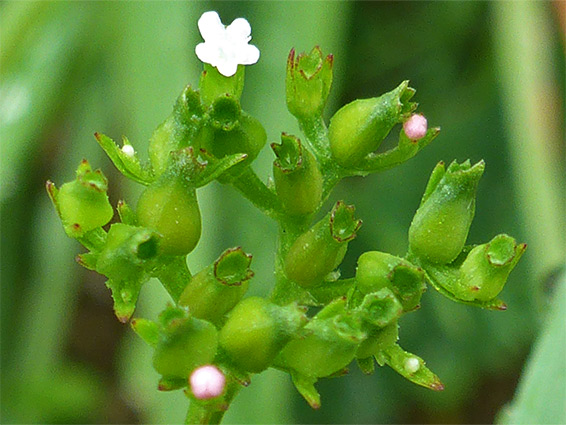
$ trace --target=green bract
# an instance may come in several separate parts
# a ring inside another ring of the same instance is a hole
[[[228,78],[206,63],[197,91],[186,85],[169,115],[155,130],[149,142],[149,161],[143,162],[133,146],[125,137],[121,147],[106,135],[95,133],[97,141],[123,175],[144,186],[134,208],[121,200],[117,206],[119,221],[106,228],[114,213],[107,196],[108,182],[100,170],[93,171],[85,159],[78,168],[76,179],[57,188],[49,181],[46,186],[67,234],[76,239],[89,250],[76,257],[81,265],[106,276],[118,319],[126,323],[133,314],[143,283],[157,277],[170,296],[172,304],[167,306],[156,321],[137,317],[131,327],[153,349],[153,365],[160,375],[159,390],[172,390],[189,386],[190,375],[200,366],[209,365],[225,386],[208,399],[205,391],[186,390],[190,403],[186,423],[218,423],[241,387],[250,384],[252,375],[273,366],[288,373],[299,392],[314,409],[320,407],[320,396],[315,387],[318,378],[343,375],[354,359],[365,374],[373,373],[377,365],[388,365],[411,382],[437,391],[444,386],[422,359],[398,346],[400,317],[418,309],[427,282],[450,300],[483,308],[504,310],[506,305],[497,297],[527,246],[503,234],[482,245],[465,246],[475,209],[475,195],[485,163],[438,164],[432,174],[408,232],[409,253],[403,257],[373,250],[359,256],[355,276],[341,278],[338,269],[362,223],[354,215],[354,206],[338,201],[330,211],[323,209],[334,187],[342,178],[385,171],[412,158],[439,134],[439,128],[429,128],[425,116],[413,116],[417,104],[410,101],[415,92],[406,81],[382,96],[354,101],[338,110],[327,127],[322,115],[332,82],[333,55],[324,56],[317,46],[308,55],[291,52],[287,60],[286,99],[289,111],[296,117],[303,134],[300,138],[282,132],[280,144],[271,143],[274,154],[273,175],[266,184],[250,166],[267,142],[266,132],[258,119],[246,112],[240,100],[244,83],[244,64],[257,60],[257,48],[253,47],[253,59],[245,55],[250,32],[242,19],[225,28],[216,13],[206,14],[201,25],[216,22],[215,31],[222,34],[241,29],[240,51],[230,52],[230,40],[223,40],[211,63],[222,63],[237,73]],[[251,258],[241,247],[227,249],[212,263],[201,265],[193,276],[188,268],[186,258],[196,247],[208,217],[201,217],[196,190],[215,180],[235,188],[278,225],[278,242],[265,241],[265,249],[276,245],[274,283],[268,277],[255,284],[259,293],[268,293],[264,284],[273,287],[269,297],[244,298],[252,277]],[[375,152],[390,132],[405,122],[396,146],[383,152]],[[206,59],[211,42],[198,50]]]

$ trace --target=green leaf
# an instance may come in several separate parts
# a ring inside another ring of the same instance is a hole
[[[535,345],[523,374],[514,400],[499,413],[496,423],[505,424],[561,424],[566,423],[566,334],[566,275],[564,272],[559,285],[555,290],[554,301],[542,331]]]

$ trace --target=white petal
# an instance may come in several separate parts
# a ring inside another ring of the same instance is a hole
[[[209,11],[202,14],[198,22],[199,30],[202,36],[205,41],[209,40],[213,40],[223,36],[225,29],[217,12],[213,11]]]
[[[242,47],[239,53],[238,59],[238,63],[245,65],[249,65],[254,64],[259,60],[260,55],[260,51],[256,46],[252,45],[247,45]]]
[[[251,31],[251,27],[247,20],[243,18],[236,18],[226,29],[227,35],[231,38],[236,38],[234,39],[242,40],[246,42],[250,40]]]
[[[220,63],[217,66],[218,71],[223,75],[227,77],[230,77],[234,75],[237,71],[238,64],[234,61],[224,61]]]
[[[199,43],[195,48],[195,52],[197,56],[202,62],[207,63],[211,63],[215,62],[217,56],[215,51],[210,44],[204,43]]]

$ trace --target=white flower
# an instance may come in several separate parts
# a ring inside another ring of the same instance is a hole
[[[251,65],[258,61],[260,54],[259,49],[255,46],[248,44],[251,39],[251,27],[247,20],[243,18],[235,19],[227,28],[223,25],[217,12],[211,11],[205,13],[199,18],[198,25],[201,34],[205,42],[197,45],[195,51],[198,58],[203,62],[208,63],[217,68],[220,73],[227,77],[233,76],[236,72],[239,64],[246,65]]]
[[[133,158],[135,154],[135,151],[132,145],[127,144],[123,145],[123,146],[121,150],[127,156],[131,158]]]

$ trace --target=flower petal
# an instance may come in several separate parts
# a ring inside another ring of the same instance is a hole
[[[195,52],[197,56],[202,62],[212,64],[216,59],[218,55],[215,48],[208,43],[199,43],[195,48]]]
[[[225,29],[217,12],[213,11],[209,11],[202,14],[199,19],[198,24],[199,30],[202,36],[205,41],[211,40],[215,40],[222,37],[224,33]]]
[[[227,77],[230,77],[234,75],[237,71],[238,64],[234,61],[223,61],[216,66],[219,72],[223,75]]]
[[[256,46],[252,45],[247,45],[240,48],[238,59],[238,63],[244,65],[248,65],[255,64],[259,59],[260,55],[260,51]]]
[[[240,40],[246,42],[250,40],[251,31],[251,27],[249,23],[246,19],[242,18],[237,18],[226,28],[226,32],[229,38]]]

